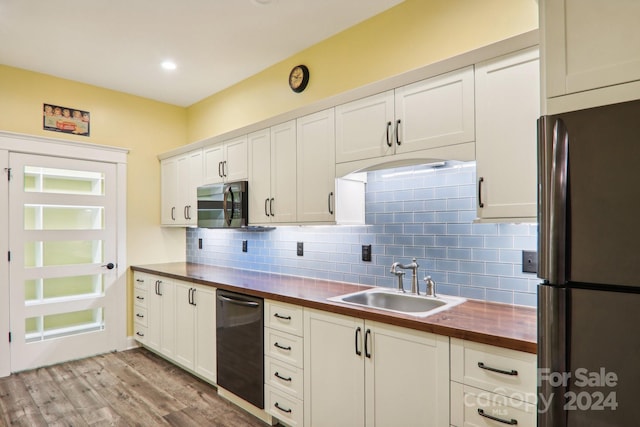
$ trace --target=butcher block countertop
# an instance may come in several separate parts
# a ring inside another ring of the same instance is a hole
[[[243,293],[277,301],[284,302],[350,316],[477,342],[532,353],[537,352],[537,312],[534,308],[474,300],[468,300],[464,303],[426,317],[419,317],[370,308],[360,307],[338,302],[328,301],[327,298],[371,288],[367,286],[341,282],[292,276],[181,262],[131,266],[132,270]]]

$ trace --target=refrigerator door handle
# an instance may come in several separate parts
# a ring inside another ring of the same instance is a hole
[[[561,119],[556,119],[553,130],[552,149],[552,156],[550,191],[549,222],[549,237],[546,258],[548,265],[548,281],[553,284],[565,284],[567,278],[565,266],[566,262],[567,214],[568,165],[569,134],[564,123]]]
[[[566,288],[543,284],[538,287],[538,385],[538,404],[537,427],[567,427],[567,412],[564,407],[568,388],[568,383],[556,379],[565,378],[567,371],[567,318],[568,292]]]

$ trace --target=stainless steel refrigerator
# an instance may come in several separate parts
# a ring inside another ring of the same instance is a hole
[[[538,122],[539,262],[538,276],[543,280],[538,289],[538,427],[640,426],[640,100],[624,103],[541,117]]]

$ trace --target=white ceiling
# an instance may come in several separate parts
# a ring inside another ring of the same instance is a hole
[[[256,73],[326,38],[398,4],[404,0],[109,0],[0,0],[0,64],[35,71],[181,106],[188,106]],[[160,63],[168,58],[177,63],[177,69],[173,71],[162,70]]]

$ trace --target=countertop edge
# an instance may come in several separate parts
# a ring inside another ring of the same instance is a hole
[[[447,313],[454,308],[423,318],[418,319],[371,308],[361,308],[342,303],[329,301],[321,301],[245,287],[213,280],[173,273],[161,269],[158,264],[147,266],[130,266],[131,270],[212,287],[245,293],[251,295],[310,308],[388,324],[476,342],[529,353],[537,354],[537,343],[533,341],[467,329],[448,325],[439,324],[436,322],[446,320]],[[286,277],[293,281],[298,277],[264,272],[250,272],[258,275],[274,277]],[[503,305],[505,310],[514,309],[531,310],[533,308]],[[495,306],[499,304],[477,300],[473,300],[472,304],[485,304],[489,306]],[[371,288],[372,286],[344,283],[360,289]],[[301,281],[309,280],[323,282],[332,282],[327,280],[313,279],[299,277]],[[458,306],[458,310],[462,309],[468,301]],[[175,265],[181,263],[169,263],[166,265]],[[223,269],[223,267],[211,267]]]

